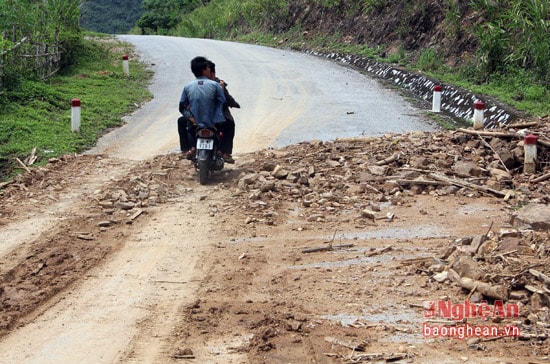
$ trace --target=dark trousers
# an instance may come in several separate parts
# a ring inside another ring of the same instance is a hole
[[[231,155],[233,152],[233,141],[235,134],[235,123],[231,121],[227,121],[217,125],[217,129],[223,133],[223,137],[220,144],[220,150],[223,154],[227,154]]]
[[[196,135],[195,137],[196,128],[188,123],[187,119],[183,117],[178,118],[178,130],[180,146],[180,150],[183,152],[186,152],[196,145],[196,140]]]

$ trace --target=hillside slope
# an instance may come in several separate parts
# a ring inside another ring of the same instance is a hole
[[[81,13],[80,26],[87,30],[111,34],[119,34],[129,32],[133,27],[143,12],[142,5],[142,0],[85,0],[82,4],[80,9]]]
[[[463,57],[476,50],[476,42],[471,32],[461,31],[456,29],[471,29],[481,20],[478,15],[468,8],[468,1],[458,0],[456,4],[459,18],[455,24],[451,24],[449,20],[449,9],[440,1],[435,0],[406,2],[390,0],[384,6],[374,7],[368,15],[364,15],[365,9],[353,9],[358,6],[352,1],[340,1],[338,6],[331,8],[329,12],[321,4],[314,4],[310,1],[293,1],[290,10],[291,19],[274,19],[272,26],[275,30],[285,31],[293,27],[302,27],[306,32],[326,34],[339,34],[342,41],[347,44],[366,45],[374,49],[382,49],[382,54],[397,53],[401,47],[408,52],[417,53],[427,48],[434,48],[442,53],[451,60]]]

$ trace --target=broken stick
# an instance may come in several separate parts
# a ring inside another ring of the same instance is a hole
[[[302,253],[308,253],[326,251],[330,251],[336,249],[341,249],[350,248],[354,246],[354,244],[343,244],[339,245],[336,246],[332,245],[331,245],[324,247],[310,248],[302,250]]]
[[[19,164],[21,165],[24,170],[25,168],[25,171],[29,173],[31,172],[29,168],[18,158],[16,157],[15,159],[18,163]]]
[[[449,269],[449,278],[463,288],[471,291],[476,290],[485,296],[499,300],[506,301],[508,298],[509,293],[507,287],[503,285],[492,285],[488,283],[480,281],[465,277],[461,277],[457,272],[452,269]]]
[[[396,153],[391,156],[375,163],[377,164],[375,165],[380,166],[385,165],[395,161],[399,159],[400,155],[399,153]]]
[[[479,136],[497,137],[512,138],[516,138],[519,136],[518,135],[514,133],[500,132],[480,131],[476,131],[467,129],[460,128],[456,131],[459,131],[467,134]]]
[[[365,342],[361,342],[363,343],[356,344],[350,341],[345,340],[332,337],[325,337],[325,341],[329,342],[330,343],[340,345],[346,347],[355,351],[365,351],[365,350],[367,343]]]
[[[437,180],[449,183],[450,184],[473,189],[482,192],[497,196],[498,197],[505,197],[507,194],[501,191],[489,188],[489,187],[477,185],[466,181],[449,178],[439,174],[431,173],[429,176]]]
[[[536,183],[542,182],[546,180],[550,179],[550,173],[547,173],[543,175],[532,180],[531,182]]]

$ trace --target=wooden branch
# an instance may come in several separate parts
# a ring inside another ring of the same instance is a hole
[[[381,166],[386,165],[399,159],[400,158],[400,154],[398,153],[396,153],[391,156],[377,162],[376,163],[377,166]]]
[[[542,295],[546,294],[545,293],[545,291],[540,289],[539,288],[532,285],[524,285],[525,289],[532,293],[536,293]]]
[[[418,264],[431,261],[435,261],[433,257],[423,257],[421,258],[412,258],[404,260],[399,263],[401,265],[407,265]]]
[[[28,37],[23,37],[22,39],[11,48],[1,52],[0,55],[1,56],[3,56],[15,50],[23,44],[28,41]]]
[[[522,122],[510,124],[506,125],[507,128],[524,128],[536,126],[539,124],[538,121],[532,121],[530,122]]]
[[[492,152],[496,154],[503,167],[504,167],[507,172],[509,172],[509,170],[505,164],[504,163],[498,152],[494,150],[492,146],[482,137],[484,136],[479,135],[479,137],[484,145],[490,148]]]
[[[466,181],[449,178],[435,173],[431,173],[430,176],[434,179],[445,182],[462,187],[466,187],[499,197],[505,197],[506,193],[496,190],[489,188],[489,187],[477,185]]]
[[[529,273],[530,273],[536,277],[543,283],[545,292],[550,293],[550,277],[546,276],[545,274],[534,269],[529,269]]]
[[[367,343],[365,342],[361,342],[363,343],[356,344],[350,341],[336,338],[332,337],[325,337],[325,341],[329,342],[330,343],[340,345],[353,350],[356,351],[365,351],[365,350]]]
[[[498,132],[482,131],[478,131],[460,128],[456,130],[467,134],[479,136],[495,137],[510,138],[523,138],[523,136],[519,134],[514,133]],[[550,147],[550,141],[549,141],[542,139],[538,139],[538,144],[542,145],[546,147]]]
[[[308,253],[326,251],[331,251],[335,249],[342,249],[349,248],[354,246],[354,244],[343,244],[339,245],[336,246],[332,245],[331,245],[324,247],[310,248],[302,250],[302,253]]]
[[[543,175],[532,180],[531,182],[533,183],[537,183],[545,181],[549,179],[550,179],[550,173],[547,173]]]
[[[393,250],[393,246],[391,245],[389,246],[388,246],[379,250],[377,250],[373,252],[365,253],[366,258],[367,257],[371,257],[377,255],[379,255],[386,252]]]
[[[478,131],[461,128],[460,128],[456,130],[467,134],[479,136],[497,137],[512,138],[516,138],[519,136],[518,135],[514,133],[498,132],[482,131]]]
[[[382,192],[381,191],[377,189],[373,186],[367,183],[365,185],[366,189],[368,189],[376,193],[377,193],[381,194]]]
[[[25,157],[24,163],[28,166],[30,166],[34,164],[34,163],[38,158],[36,155],[36,147],[34,147],[30,155],[26,158]]]
[[[533,334],[529,333],[525,333],[521,332],[519,338],[523,340],[539,339],[543,340],[548,338],[550,336],[546,333],[541,333],[539,334],[535,333]],[[537,364],[536,362],[532,362],[530,363]]]
[[[362,354],[354,355],[349,358],[351,361],[348,363],[357,363],[365,361],[371,361],[375,360],[377,361],[381,360],[385,363],[396,362],[406,358],[408,354],[400,353],[395,354],[393,353],[368,353],[366,354]]]
[[[395,182],[400,185],[448,185],[448,183],[440,181],[421,180],[415,179],[417,180],[399,179],[398,178]]]
[[[496,299],[506,301],[508,298],[509,293],[507,287],[503,285],[492,285],[485,282],[479,281],[469,278],[465,277],[461,277],[457,272],[450,268],[449,273],[449,278],[463,288],[471,291],[475,289],[476,290],[485,296]]]
[[[546,276],[545,274],[534,269],[529,269],[529,273],[530,273],[537,278],[546,285],[550,285],[550,277]]]
[[[15,160],[29,173],[31,173],[30,169],[18,158],[16,156]]]
[[[2,189],[11,184],[15,182],[12,180],[10,181],[4,182],[0,182],[0,189]]]
[[[128,218],[127,223],[128,224],[134,223],[132,222],[143,213],[143,211],[142,209],[138,209]]]

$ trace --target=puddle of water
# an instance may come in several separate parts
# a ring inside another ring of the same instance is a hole
[[[423,238],[445,238],[450,236],[449,234],[443,231],[441,227],[430,225],[419,225],[414,227],[414,229],[406,228],[395,228],[361,232],[356,232],[340,235],[349,239],[355,238],[364,239],[368,238],[385,239],[389,239],[393,238],[398,239]]]
[[[356,315],[344,313],[320,316],[323,319],[338,322],[343,326],[347,327],[353,324],[360,324],[369,325],[376,324],[392,326],[409,332],[396,331],[390,335],[380,339],[380,341],[402,343],[400,342],[416,343],[425,343],[426,339],[421,335],[422,321],[422,315],[413,309],[406,307],[399,310],[392,308],[383,312],[371,313],[366,312],[361,315]],[[385,308],[379,306],[377,312]]]
[[[491,211],[498,210],[498,208],[497,207],[493,208],[488,208],[487,205],[473,204],[465,204],[467,205],[462,205],[456,212],[460,215],[469,215],[474,213],[485,212],[489,215]]]
[[[299,265],[290,266],[289,269],[297,269],[320,268],[338,268],[347,267],[353,265],[368,263],[377,263],[389,261],[393,259],[402,259],[423,258],[417,254],[400,254],[396,255],[382,254],[371,257],[364,257],[344,260],[342,261],[329,261],[317,262],[309,264]]]
[[[344,260],[332,261],[325,260],[308,264],[289,266],[288,269],[328,268],[338,268],[367,263],[382,263],[394,260],[401,260],[432,257],[433,255],[426,256],[418,255],[429,250],[427,247],[405,247],[398,250],[400,251],[389,251],[378,255],[357,257]],[[372,252],[371,247],[355,247],[347,249],[337,249],[326,253],[333,257],[343,254],[347,254],[354,253],[363,254]],[[334,247],[338,247],[337,243]],[[322,257],[326,259],[326,255]],[[373,272],[373,274],[377,274],[377,272]]]
[[[438,226],[426,225],[419,225],[414,227],[414,229],[404,228],[393,228],[368,231],[344,233],[343,234],[319,236],[307,236],[307,240],[316,239],[320,241],[328,241],[333,239],[337,241],[340,239],[346,239],[350,240],[359,239],[402,239],[425,238],[446,238],[450,237],[450,234],[442,230],[442,228]],[[261,237],[256,237],[250,238],[231,239],[231,243],[236,244],[246,242],[257,242],[270,240],[273,238]],[[295,236],[291,237],[278,237],[277,240],[299,240],[299,238]]]
[[[225,355],[225,356],[234,354],[239,356],[242,355],[241,348],[242,347],[248,344],[253,337],[253,334],[248,334],[246,335],[240,335],[232,337],[226,337],[214,340],[207,343],[206,347],[208,353],[215,355]]]

